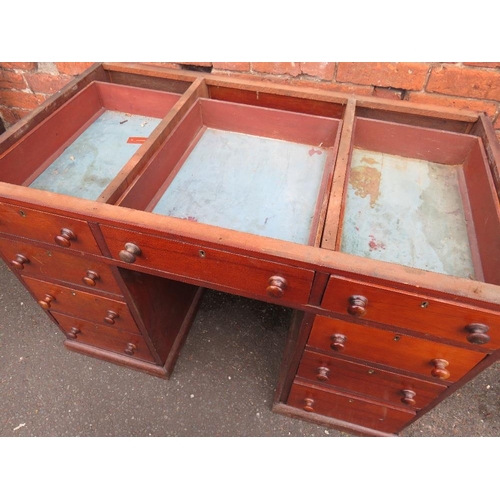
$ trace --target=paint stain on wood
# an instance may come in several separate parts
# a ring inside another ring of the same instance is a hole
[[[317,149],[313,148],[311,148],[308,152],[309,156],[313,156],[315,154],[322,155],[322,150]]]
[[[351,171],[349,181],[354,190],[356,195],[364,198],[368,196],[370,197],[370,206],[373,208],[379,196],[380,183],[381,177],[381,173],[377,168],[362,165],[352,168]]]
[[[385,250],[386,248],[384,243],[382,242],[378,242],[375,237],[374,235],[369,235],[370,239],[369,244],[368,243],[370,251],[377,250],[381,250],[379,249]]]

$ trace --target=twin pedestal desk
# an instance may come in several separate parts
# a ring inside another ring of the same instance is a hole
[[[476,113],[184,71],[165,70],[139,64],[96,64],[0,137],[0,255],[64,334],[66,348],[160,377],[170,377],[205,287],[293,308],[294,312],[272,408],[279,413],[363,435],[395,435],[500,357],[500,269],[499,146],[489,119]]]

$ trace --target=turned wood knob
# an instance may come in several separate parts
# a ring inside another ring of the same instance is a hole
[[[354,295],[348,298],[349,305],[347,309],[349,314],[356,317],[360,317],[365,316],[367,312],[366,307],[368,303],[368,299],[366,297],[359,295]]]
[[[468,332],[467,339],[469,343],[481,345],[488,343],[491,339],[487,332],[489,331],[489,327],[487,325],[478,323],[471,323],[464,328]]]
[[[323,366],[319,366],[317,370],[317,374],[316,378],[321,381],[328,381],[329,379],[329,375],[330,371],[328,367]]]
[[[314,408],[315,401],[311,398],[306,398],[304,399],[304,403],[303,410],[304,410],[308,412],[313,412],[315,411]]]
[[[280,276],[275,275],[270,277],[268,281],[268,286],[266,289],[267,294],[272,297],[276,298],[280,298],[284,295],[287,285],[287,280]]]
[[[82,279],[85,285],[92,286],[96,286],[96,280],[99,280],[100,278],[99,274],[91,270],[87,270],[86,274]]]
[[[55,242],[60,246],[65,247],[70,247],[71,245],[71,241],[75,241],[76,239],[76,235],[71,230],[66,228],[62,228],[60,232],[61,234],[56,236],[55,238]]]
[[[402,392],[403,396],[400,400],[405,404],[409,406],[415,406],[416,404],[415,398],[416,394],[414,391],[408,389],[404,389],[400,392]]]
[[[28,258],[21,254],[16,254],[15,259],[11,261],[11,266],[17,270],[19,270],[19,271],[24,269],[24,265],[29,263],[30,262]]]
[[[331,349],[338,351],[343,351],[345,348],[345,344],[347,340],[346,336],[342,334],[336,333],[331,336],[332,343],[330,344]]]
[[[434,377],[439,378],[443,380],[447,379],[450,377],[450,373],[446,368],[449,364],[450,363],[446,360],[442,359],[433,359],[430,364],[434,366],[434,367],[431,371],[431,375]]]
[[[43,309],[47,310],[51,308],[51,302],[55,301],[55,297],[49,294],[46,294],[43,300],[38,301],[38,303]]]
[[[125,348],[124,352],[128,355],[134,355],[136,349],[137,349],[136,345],[132,343],[128,343]]]
[[[81,332],[78,328],[74,327],[72,327],[70,331],[66,333],[66,336],[70,339],[77,339],[77,335],[81,333]]]
[[[125,244],[124,249],[119,252],[119,257],[123,262],[130,263],[134,263],[137,256],[141,255],[141,251],[140,247],[133,243],[129,242]]]
[[[106,317],[104,319],[105,322],[111,325],[114,325],[115,323],[115,319],[119,317],[118,313],[115,312],[111,310],[108,310],[107,313]]]

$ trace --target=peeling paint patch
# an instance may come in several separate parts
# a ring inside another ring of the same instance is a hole
[[[380,171],[375,168],[367,166],[358,166],[353,168],[352,169],[350,175],[349,182],[354,189],[356,195],[364,198],[368,196],[370,197],[370,205],[373,209],[379,196],[381,175]]]
[[[379,162],[372,157],[364,156],[361,160],[362,163],[368,163],[369,165],[380,164],[380,162]]]

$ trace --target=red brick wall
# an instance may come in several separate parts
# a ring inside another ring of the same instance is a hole
[[[198,66],[215,74],[238,76],[254,79],[288,83],[299,86],[305,86],[363,95],[370,95],[413,102],[448,106],[486,112],[491,119],[500,138],[500,62],[479,63],[371,63],[326,62],[322,63],[278,62],[192,62],[188,63],[149,63],[170,68],[181,68],[187,66]],[[0,114],[6,127],[10,126],[93,63],[62,63],[0,63]]]

